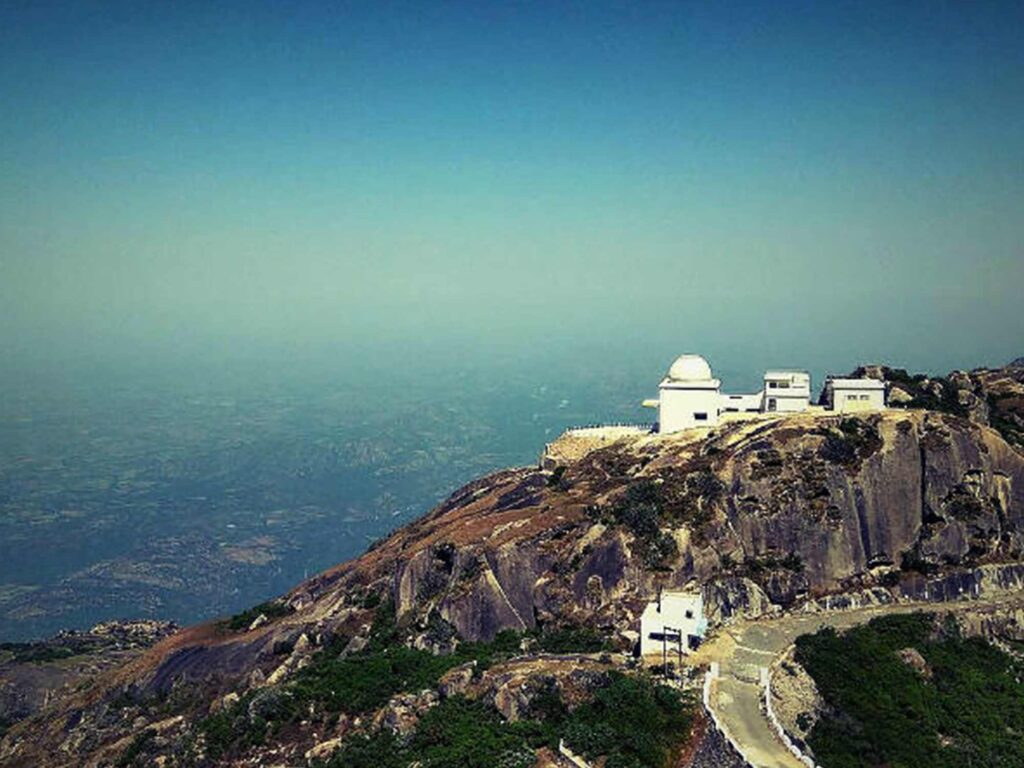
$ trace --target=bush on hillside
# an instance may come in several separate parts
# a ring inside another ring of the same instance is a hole
[[[956,768],[967,765],[1009,766],[1024,765],[1024,683],[1020,682],[1021,665],[1013,658],[979,638],[962,638],[950,622],[939,628],[931,615],[919,614],[884,617],[840,634],[829,628],[796,640],[797,658],[814,679],[828,708],[807,737],[817,761],[832,768],[893,765],[909,768]],[[910,648],[916,649],[927,663],[927,674],[907,664],[897,652]]]

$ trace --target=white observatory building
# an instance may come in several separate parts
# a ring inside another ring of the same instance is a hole
[[[811,406],[811,375],[805,370],[769,370],[763,376],[763,390],[750,394],[722,394],[720,380],[714,377],[710,365],[701,355],[683,354],[674,361],[659,385],[659,398],[642,401],[644,406],[658,409],[657,432],[666,434],[694,428],[715,426],[722,420],[729,422],[758,417],[749,414],[780,415],[810,411],[820,412],[826,410],[838,413],[878,410],[886,408],[884,381],[866,378],[827,378],[820,406]]]
[[[721,402],[720,381],[712,376],[712,371],[705,358],[694,354],[683,354],[675,360],[659,387],[659,398],[657,402],[659,431],[664,433],[673,432],[697,426],[712,426],[718,423],[719,410]]]

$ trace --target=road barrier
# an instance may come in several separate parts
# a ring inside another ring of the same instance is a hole
[[[760,674],[763,691],[763,705],[766,716],[779,738],[793,756],[809,768],[819,768],[812,758],[804,753],[791,739],[778,719],[772,706],[771,683],[771,674],[769,668],[762,666]]]
[[[743,764],[749,768],[758,768],[746,758],[737,743],[719,719],[711,705],[710,700],[712,683],[719,676],[720,666],[718,662],[714,661],[710,663],[709,670],[705,675],[702,694],[702,701],[703,707],[713,726],[722,736],[729,747]]]

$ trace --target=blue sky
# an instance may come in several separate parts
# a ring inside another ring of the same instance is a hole
[[[0,16],[0,353],[57,357],[79,351],[260,347],[387,341],[415,351],[419,344],[646,346],[669,358],[682,349],[793,358],[885,359],[930,368],[994,364],[1024,353],[1019,294],[1024,281],[1024,7],[1019,3],[203,3],[6,2]]]

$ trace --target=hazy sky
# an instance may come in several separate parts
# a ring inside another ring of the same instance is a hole
[[[58,358],[75,351],[395,344],[409,352],[448,342],[521,349],[536,345],[620,350],[643,346],[666,358],[685,349],[794,364],[804,359],[893,360],[935,369],[1001,362],[1024,351],[1024,4],[988,2],[539,3],[57,2],[5,0],[0,12],[0,352]]]

